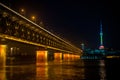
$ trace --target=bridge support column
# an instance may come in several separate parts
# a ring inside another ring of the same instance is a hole
[[[75,55],[74,54],[70,54],[70,57],[72,61],[75,60]]]
[[[6,64],[6,45],[0,45],[0,66],[5,66]]]
[[[80,55],[72,54],[71,53],[71,58],[72,60],[76,60],[80,59]]]
[[[66,53],[64,53],[63,56],[63,60],[68,61],[70,60],[70,54]]]
[[[80,55],[75,55],[75,59],[80,59]]]
[[[36,54],[36,59],[37,63],[41,62],[45,62],[54,60],[54,51],[50,50],[40,50],[36,51],[37,56]]]
[[[54,61],[62,61],[62,57],[63,57],[62,53],[54,53]]]
[[[4,80],[6,75],[5,72],[6,59],[6,45],[0,45],[0,67],[3,67],[1,69],[3,70],[0,70],[4,73],[0,73],[0,80]]]
[[[37,53],[36,58],[36,64],[38,65],[42,62],[47,62],[48,52],[47,50],[41,50],[40,52],[40,50],[35,53]]]
[[[67,61],[71,61],[80,59],[80,55],[72,54],[64,53],[63,56],[63,60]]]

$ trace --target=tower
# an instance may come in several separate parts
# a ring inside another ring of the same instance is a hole
[[[103,35],[102,26],[102,22],[100,22],[100,44],[99,49],[104,49],[103,40]]]

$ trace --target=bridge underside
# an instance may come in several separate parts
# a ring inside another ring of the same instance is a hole
[[[36,63],[34,64],[41,62],[52,61],[50,60],[54,61],[52,60],[57,61],[62,61],[62,60],[66,61],[80,59],[80,55],[78,55],[67,53],[62,52],[55,50],[50,49],[48,48],[40,47],[29,44],[27,44],[19,42],[6,39],[2,38],[0,38],[0,57],[1,61],[0,59],[0,64],[4,65],[6,64],[10,65],[11,64],[15,64],[13,63],[20,64],[22,61],[22,65],[24,62],[25,64],[29,62]]]

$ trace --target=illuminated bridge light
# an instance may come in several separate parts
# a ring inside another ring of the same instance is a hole
[[[37,54],[36,58],[37,56],[36,60],[38,61],[36,61],[37,65],[42,62],[46,62],[47,61],[48,51],[38,51],[36,52]]]
[[[63,59],[65,60],[69,60],[69,55],[71,54],[65,53],[63,55]]]
[[[47,48],[51,48],[52,49],[61,51],[66,52],[72,53],[69,51],[68,51],[60,49],[53,47],[40,44],[28,41],[16,38],[11,36],[6,35],[2,34],[4,35],[0,35],[0,37],[5,38],[7,39],[16,41],[25,43],[34,45],[43,47]]]
[[[0,66],[5,66],[6,62],[6,51],[7,45],[0,45]]]
[[[62,53],[54,53],[54,57],[55,61],[60,60],[62,60]]]

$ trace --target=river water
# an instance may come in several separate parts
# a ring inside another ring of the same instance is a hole
[[[29,64],[22,63],[22,62],[18,64],[9,65],[5,65],[0,67],[0,80],[120,80],[119,77],[120,69],[119,63],[120,65],[120,60],[118,59],[110,59],[106,60],[85,60],[67,61],[46,61],[37,63],[37,65],[29,62]]]

